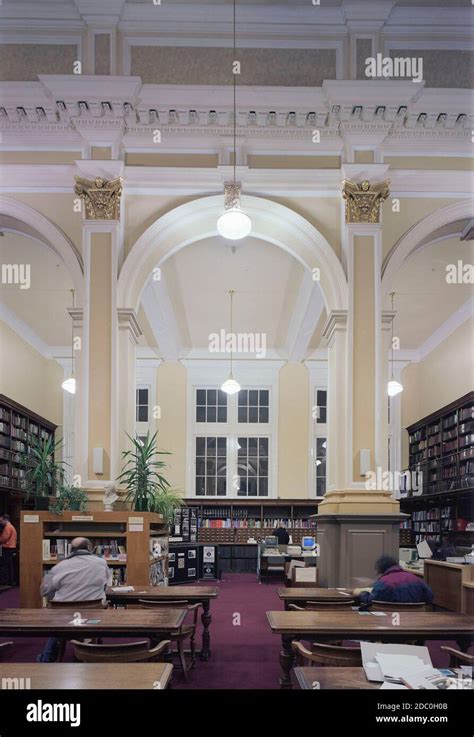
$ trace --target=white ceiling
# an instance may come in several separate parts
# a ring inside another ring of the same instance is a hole
[[[460,260],[465,264],[474,264],[474,242],[449,239],[427,247],[416,253],[404,264],[396,276],[392,289],[395,293],[394,308],[397,313],[394,323],[394,335],[400,337],[400,349],[416,349],[431,336],[436,329],[474,295],[474,288],[472,284],[450,284],[446,282],[446,265],[455,264]],[[391,310],[391,302],[387,298],[383,309]]]

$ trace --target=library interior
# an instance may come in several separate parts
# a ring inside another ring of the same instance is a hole
[[[21,678],[40,689],[284,690],[451,689],[472,681],[474,614],[474,253],[472,68],[474,59],[473,8],[463,0],[173,0],[53,0],[3,0],[0,6],[0,669],[2,688],[21,688]]]

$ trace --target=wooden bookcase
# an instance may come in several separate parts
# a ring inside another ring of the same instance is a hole
[[[316,520],[310,516],[317,514],[317,500],[299,499],[241,500],[217,499],[210,500],[186,499],[186,506],[197,510],[198,524],[198,542],[213,544],[225,544],[236,543],[245,544],[250,537],[260,539],[271,535],[277,522],[281,519],[292,536],[293,543],[298,544],[304,535],[316,533]]]
[[[93,544],[105,544],[109,541],[116,540],[125,548],[126,559],[118,559],[106,558],[108,564],[113,570],[116,566],[124,572],[127,585],[142,586],[150,585],[153,571],[158,567],[162,573],[160,583],[166,583],[168,575],[168,530],[161,515],[145,512],[65,512],[60,515],[49,512],[31,511],[21,512],[21,528],[22,544],[20,554],[20,606],[24,608],[38,608],[42,606],[42,598],[40,592],[41,580],[46,570],[59,562],[63,558],[43,560],[43,540],[50,540],[50,545],[59,540],[69,540],[80,535],[89,538]],[[153,558],[151,552],[151,542],[155,537],[160,539],[163,552],[162,558]]]
[[[409,438],[409,465],[410,479],[418,478],[418,492],[401,490],[400,506],[402,511],[411,515],[410,520],[403,521],[400,537],[402,545],[413,545],[422,538],[439,542],[442,534],[448,534],[451,541],[456,545],[469,546],[474,542],[474,530],[465,530],[466,522],[473,522],[474,460],[474,391],[406,428]]]

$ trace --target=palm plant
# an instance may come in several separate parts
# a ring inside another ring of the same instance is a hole
[[[54,436],[50,436],[45,439],[37,438],[33,438],[30,443],[29,453],[23,457],[23,464],[25,468],[26,490],[26,496],[27,500],[31,494],[37,498],[42,497],[47,497],[55,489],[57,484],[63,485],[66,462],[55,460],[55,456],[62,446],[62,438],[55,441]]]
[[[167,521],[171,519],[174,509],[182,504],[181,500],[176,491],[170,488],[170,484],[162,472],[169,465],[160,457],[171,453],[157,449],[157,431],[152,437],[148,432],[143,441],[137,436],[133,438],[127,434],[133,446],[130,450],[123,452],[123,460],[126,461],[118,480],[124,482],[127,492],[125,499],[135,511],[155,511],[163,515]]]

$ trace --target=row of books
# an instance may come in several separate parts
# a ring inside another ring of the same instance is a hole
[[[42,543],[43,549],[43,560],[46,561],[60,560],[68,557],[71,552],[71,539],[54,538],[54,539],[45,538]],[[125,547],[118,544],[117,540],[98,541],[93,549],[93,553],[107,560],[116,560],[126,562],[127,558]]]

